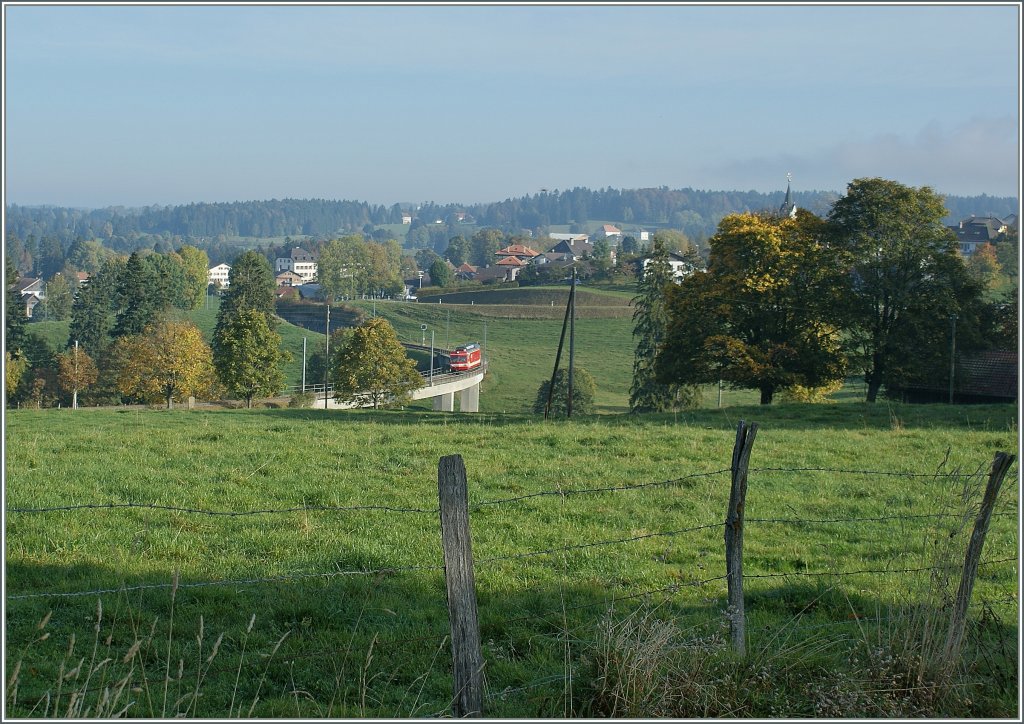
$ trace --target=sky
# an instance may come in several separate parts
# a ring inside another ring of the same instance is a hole
[[[954,195],[1018,196],[1020,183],[1020,4],[906,5],[404,5],[34,5],[4,2],[4,197],[7,204],[97,207],[294,198],[348,199],[390,205],[397,202],[478,203],[576,187],[625,189],[659,187],[773,192],[784,189],[790,173],[794,190],[843,191],[853,178],[877,176]]]

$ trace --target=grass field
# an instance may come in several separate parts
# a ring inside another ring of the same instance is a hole
[[[974,593],[969,643],[953,694],[931,700],[903,681],[927,646],[904,641],[905,619],[934,621],[945,585],[921,569],[947,561],[959,567],[967,535],[955,518],[921,516],[961,512],[963,479],[948,474],[984,470],[997,449],[1017,453],[1016,407],[1009,405],[968,407],[847,404],[738,406],[640,418],[605,414],[571,422],[542,423],[533,416],[415,412],[64,410],[8,411],[6,431],[7,715],[63,713],[70,704],[109,714],[270,717],[425,716],[448,713],[450,656],[437,520],[436,473],[439,456],[461,453],[468,469],[472,535],[487,682],[486,715],[520,717],[584,714],[707,716],[923,715],[1015,717],[1017,702],[1017,467],[1003,488]],[[722,530],[735,425],[741,418],[761,424],[751,461],[746,538],[748,660],[739,663],[725,645]],[[667,711],[644,698],[662,663],[699,650],[690,660],[694,691],[668,700]],[[640,676],[616,685],[633,691],[634,710],[614,695],[609,671]],[[395,314],[409,334],[423,310],[408,304],[409,318]],[[23,513],[16,509],[77,506],[100,507]],[[105,591],[74,597],[29,595]]]

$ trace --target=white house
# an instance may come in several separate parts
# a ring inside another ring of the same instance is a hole
[[[229,285],[229,274],[231,267],[226,264],[221,264],[209,269],[208,274],[208,283],[226,289]]]
[[[668,262],[672,269],[674,280],[679,281],[695,271],[695,267],[682,256],[674,252],[669,252]],[[651,261],[650,257],[643,260],[643,267],[646,273],[647,264]]]
[[[603,239],[622,238],[622,231],[613,225],[605,224],[597,231],[596,236]]]
[[[316,280],[318,267],[316,254],[305,250],[299,247],[294,247],[287,257],[280,257],[276,259],[276,273],[287,271],[295,273],[305,282],[311,282]]]

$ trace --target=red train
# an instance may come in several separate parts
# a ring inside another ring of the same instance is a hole
[[[466,372],[480,367],[482,363],[482,356],[480,344],[474,343],[470,343],[456,347],[450,354],[449,359],[449,365],[452,372]]]

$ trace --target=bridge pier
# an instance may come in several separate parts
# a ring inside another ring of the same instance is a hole
[[[433,397],[433,411],[445,411],[450,412],[454,411],[454,392],[449,392]]]
[[[477,384],[460,391],[459,395],[460,407],[460,412],[469,412],[474,413],[479,412],[479,397],[480,385]]]

